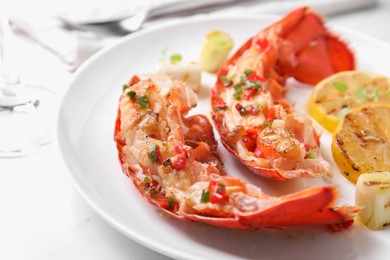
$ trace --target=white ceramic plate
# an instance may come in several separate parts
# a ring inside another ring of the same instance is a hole
[[[101,52],[84,65],[76,74],[63,101],[59,117],[59,141],[63,156],[70,170],[71,181],[83,197],[106,221],[129,237],[150,248],[170,257],[192,259],[233,259],[237,258],[278,259],[377,259],[390,255],[390,229],[373,233],[357,223],[349,230],[339,233],[332,233],[322,227],[289,228],[284,230],[261,230],[253,232],[246,232],[214,227],[199,223],[181,221],[163,216],[158,209],[145,201],[135,189],[130,181],[121,171],[113,138],[113,133],[117,107],[123,84],[135,73],[154,72],[156,62],[161,56],[163,49],[168,48],[168,54],[179,53],[187,60],[197,60],[202,41],[207,32],[216,29],[228,32],[234,39],[236,49],[249,37],[273,21],[273,17],[209,17],[205,16],[159,26],[131,35],[116,45]],[[336,177],[332,180],[299,180],[280,183],[261,179],[252,174],[220,146],[220,151],[230,173],[262,187],[264,191],[273,195],[287,193],[313,185],[333,184],[339,186],[340,194],[340,204],[354,204],[354,186],[342,177],[334,164],[330,150],[330,134],[325,131],[322,137],[322,150],[326,159],[332,163]],[[350,43],[356,52],[360,69],[372,71],[386,75],[390,66],[390,46],[386,44],[361,34],[334,27]],[[310,92],[310,88],[305,88],[293,83],[289,90],[288,100],[297,102],[297,109],[304,112],[304,105]],[[209,88],[215,80],[214,75],[204,74],[204,90],[200,94],[200,103],[195,112],[209,113]]]

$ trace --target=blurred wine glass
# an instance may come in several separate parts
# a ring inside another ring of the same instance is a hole
[[[9,28],[8,16],[5,9],[0,9],[0,157],[14,157],[30,155],[46,149],[51,145],[51,123],[49,122],[50,114],[50,108],[46,106],[46,100],[50,100],[51,93],[43,88],[28,86],[21,81],[16,69],[9,65],[16,62],[23,63],[25,57],[18,57],[17,53],[9,51],[11,36]]]

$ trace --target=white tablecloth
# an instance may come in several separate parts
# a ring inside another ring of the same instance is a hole
[[[0,204],[1,208],[0,219],[0,259],[117,259],[170,259],[131,240],[104,222],[75,191],[68,180],[67,168],[62,159],[56,143],[50,150],[31,156],[19,158],[0,159]],[[380,0],[376,8],[336,16],[329,19],[332,23],[364,33],[390,43],[390,2],[386,0]],[[58,85],[52,87],[56,92],[55,98],[60,101],[71,75],[66,72],[59,72],[55,76],[58,80]],[[35,75],[27,75],[26,79],[37,80]]]

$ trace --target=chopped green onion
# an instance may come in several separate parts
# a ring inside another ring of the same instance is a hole
[[[246,76],[240,76],[240,79],[238,83],[237,84],[237,85],[241,85],[242,86],[246,84],[247,78]]]
[[[225,191],[226,187],[224,184],[220,183],[218,183],[218,192],[222,193],[223,192]]]
[[[179,54],[173,54],[172,56],[171,54],[170,60],[173,62],[178,62],[182,60],[182,56]]]
[[[248,89],[254,87],[257,89],[261,88],[262,86],[262,84],[260,82],[256,81],[247,81],[246,84],[246,88]]]
[[[379,102],[379,94],[378,89],[375,88],[373,94],[373,101],[375,102]]]
[[[137,104],[142,108],[146,108],[149,107],[149,102],[148,98],[144,95],[145,96],[137,96],[136,99]]]
[[[223,74],[220,78],[223,83],[230,83],[231,81],[224,75]]]
[[[263,128],[264,126],[266,128],[271,126],[273,124],[271,122],[267,121],[266,120],[263,124]]]
[[[228,78],[232,83],[234,80],[236,75],[234,74],[232,75]],[[390,92],[390,89],[389,90]]]
[[[227,108],[226,104],[225,106],[215,108],[216,113],[217,111],[226,110]]]
[[[136,92],[134,91],[129,91],[128,93],[127,91],[127,95],[130,99],[134,99],[136,96]]]
[[[152,188],[148,190],[149,193],[154,194],[158,194],[159,192],[159,191],[153,188]]]
[[[346,107],[344,108],[342,108],[339,112],[337,116],[336,115],[337,120],[339,120],[347,114],[350,110],[350,108]]]
[[[254,71],[250,69],[246,69],[244,72],[244,73],[246,76],[247,77]]]
[[[233,80],[232,79],[228,79],[226,76],[222,75],[220,78],[223,83],[224,83],[225,87],[228,87],[232,85],[233,84]]]
[[[241,99],[243,92],[242,86],[241,84],[238,84],[234,85],[234,87],[235,91],[233,95],[236,99],[237,100],[241,100]]]
[[[122,88],[124,92],[127,88],[129,88],[129,85],[128,84],[124,84]]]
[[[175,199],[171,197],[167,199],[169,200],[167,201],[168,203],[169,208],[172,209],[174,208],[175,203]]]
[[[171,162],[170,158],[167,159],[163,161],[163,166],[166,167],[170,165],[171,163]]]
[[[150,148],[150,158],[153,163],[157,163],[158,162],[158,158],[157,153],[158,145],[156,144],[152,144]]]
[[[313,150],[310,149],[307,153],[307,157],[310,159],[316,159],[316,156]]]
[[[168,47],[165,47],[162,51],[161,53],[163,57],[165,57],[167,53],[168,49]]]
[[[358,87],[355,91],[355,97],[360,98],[358,99],[365,100],[367,97],[367,91],[365,87],[363,86]]]
[[[200,202],[203,203],[207,203],[209,201],[210,191],[206,190],[203,190],[202,193]]]
[[[150,193],[151,194],[158,194],[159,192],[159,190],[155,187],[153,187],[153,183],[150,181],[148,177],[145,177],[143,180],[143,186],[144,190]]]
[[[340,82],[333,82],[333,84],[332,84],[335,89],[342,93],[343,93],[347,92],[349,88],[348,85],[344,84],[346,83]]]

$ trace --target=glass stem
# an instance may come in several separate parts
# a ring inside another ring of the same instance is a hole
[[[4,59],[5,61],[4,55],[5,51],[4,53],[5,31],[5,23],[7,19],[3,19],[5,18],[3,16],[0,21],[0,71],[2,75],[1,75],[3,78],[5,66],[4,65]]]
[[[11,109],[11,110],[17,106],[28,104],[32,102],[34,98],[30,96],[28,92],[20,82],[18,74],[12,73],[9,61],[10,49],[6,49],[9,47],[10,33],[8,18],[9,17],[5,15],[1,15],[0,18],[0,84],[0,108],[7,108]]]
[[[6,85],[11,84],[9,85],[18,84],[19,82],[19,77],[15,74],[10,72],[10,70],[8,64],[7,50],[10,38],[10,32],[9,23],[7,17],[8,16],[3,16],[2,18],[1,16],[0,27],[0,68],[2,80]]]

